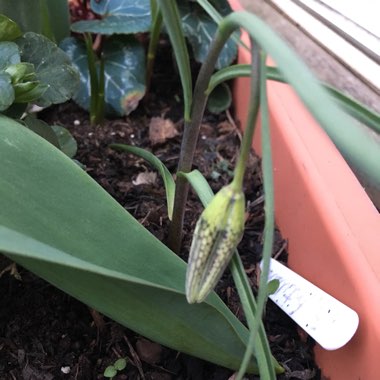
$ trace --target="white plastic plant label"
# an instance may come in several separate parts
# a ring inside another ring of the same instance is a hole
[[[280,283],[276,292],[268,297],[275,303],[326,350],[335,350],[340,348],[346,344],[352,337],[356,331],[359,323],[359,318],[356,312],[288,268],[275,260],[271,259],[269,277],[269,281],[278,279]]]

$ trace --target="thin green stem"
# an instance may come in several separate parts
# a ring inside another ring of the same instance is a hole
[[[274,224],[274,203],[273,184],[272,161],[267,99],[266,88],[266,75],[265,64],[266,56],[263,52],[261,59],[260,90],[261,117],[262,133],[262,159],[263,181],[263,188],[265,200],[265,220],[264,233],[263,262],[262,271],[260,279],[258,301],[257,300],[256,321],[252,330],[251,329],[247,348],[236,380],[241,380],[248,367],[255,345],[256,336],[259,330],[260,325],[267,295],[267,286],[268,280],[270,259],[273,246]],[[261,357],[257,355],[257,358],[260,370],[267,370],[266,366],[266,362],[263,362]],[[275,379],[274,371],[271,377],[267,379]]]
[[[206,59],[202,65],[196,82],[190,116],[190,120],[185,120],[184,132],[182,140],[180,157],[178,167],[178,172],[182,172],[187,173],[191,170],[200,127],[202,121],[207,99],[206,91],[212,74],[214,70],[216,61],[227,39],[218,32],[211,46],[209,53]],[[168,246],[175,252],[179,252],[181,244],[182,238],[183,223],[189,186],[185,178],[177,178],[173,215],[173,219],[169,229]]]
[[[159,8],[158,8],[155,0],[151,0],[151,5],[152,19],[153,19],[150,33],[150,37],[147,55],[146,83],[147,93],[150,85],[156,53],[163,21],[162,14]]]
[[[248,279],[239,255],[237,249],[230,263],[230,268],[236,288],[238,292],[239,296],[248,325],[249,329],[252,331],[257,323],[259,338],[254,340],[253,345],[255,356],[258,363],[260,375],[262,379],[275,379],[275,370],[281,373],[282,369],[273,359],[262,319],[256,317],[257,309],[257,305]],[[240,375],[243,376],[245,371]]]
[[[105,66],[104,68],[105,62],[103,54],[101,54],[98,81],[98,86],[97,103],[95,113],[95,124],[100,124],[104,121],[105,105]]]
[[[99,85],[97,72],[96,67],[96,61],[95,54],[93,48],[93,42],[92,37],[90,33],[85,33],[84,38],[86,47],[88,66],[89,73],[90,79],[90,121],[91,125],[96,124],[96,113],[98,102]]]
[[[257,44],[256,45],[251,38],[251,83],[250,106],[246,124],[246,128],[244,134],[238,160],[235,167],[234,177],[231,185],[237,192],[242,190],[245,171],[248,158],[251,148],[253,135],[254,133],[259,108],[260,98],[260,50]]]

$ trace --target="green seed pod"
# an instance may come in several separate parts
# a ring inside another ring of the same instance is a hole
[[[244,228],[245,198],[242,191],[237,191],[230,185],[221,189],[202,213],[196,225],[190,251],[186,280],[186,296],[189,303],[201,303],[213,289],[219,280],[227,266],[243,234]]]

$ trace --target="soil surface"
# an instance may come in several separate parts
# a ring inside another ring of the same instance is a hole
[[[81,380],[102,379],[105,368],[119,358],[127,358],[127,366],[114,379],[139,379],[154,380],[187,379],[197,380],[208,379],[223,380],[232,379],[233,372],[156,344],[99,314],[20,267],[16,276],[9,271],[2,273],[0,280],[0,380],[17,379],[29,380],[74,379]],[[150,93],[131,116],[121,119],[108,120],[101,126],[89,126],[88,114],[71,102],[44,111],[42,116],[46,121],[67,127],[78,142],[78,153],[75,157],[89,174],[159,239],[165,241],[168,228],[165,197],[162,180],[147,163],[137,157],[109,149],[110,143],[126,143],[149,149],[163,161],[171,172],[175,172],[180,148],[181,135],[183,126],[180,89],[170,55],[162,45],[160,63],[154,76]],[[206,176],[214,191],[230,182],[241,136],[229,113],[217,116],[206,113],[201,130],[194,166]],[[268,301],[265,317],[265,324],[273,354],[286,370],[278,379],[320,379],[319,371],[314,362],[312,347],[314,343],[279,309]],[[256,290],[257,263],[261,256],[263,221],[262,185],[259,159],[252,154],[248,164],[245,187],[247,202],[247,217],[245,233],[239,249],[252,286]],[[244,317],[231,276],[227,271],[218,285],[217,292],[238,318],[244,322]],[[185,237],[181,256],[186,260],[193,229],[202,208],[196,196],[192,193],[188,202],[185,227]],[[286,261],[286,245],[277,230],[274,254]],[[0,272],[11,263],[0,254]],[[247,379],[259,379],[248,375]]]

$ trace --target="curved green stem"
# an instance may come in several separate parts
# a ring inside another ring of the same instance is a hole
[[[262,159],[263,181],[263,188],[265,200],[265,219],[264,234],[263,257],[263,263],[262,272],[260,277],[259,292],[254,327],[250,326],[250,335],[246,351],[236,380],[241,380],[248,367],[252,355],[256,344],[256,336],[260,329],[261,320],[267,296],[267,288],[270,260],[273,246],[274,226],[274,204],[272,160],[267,100],[266,87],[266,72],[265,67],[266,55],[262,54],[261,60],[260,85],[260,94],[261,116],[262,134],[261,138],[262,142]],[[262,378],[269,379],[275,379],[275,374],[272,366],[270,373],[266,360],[265,362],[262,357],[256,355],[260,371]]]
[[[234,177],[231,186],[237,191],[242,191],[245,170],[251,148],[253,135],[255,130],[256,122],[260,101],[260,49],[251,39],[251,55],[252,59],[251,64],[251,84],[250,105],[244,134],[238,160],[235,167]]]

